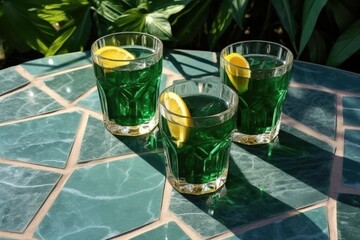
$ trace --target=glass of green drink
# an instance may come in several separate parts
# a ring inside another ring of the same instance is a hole
[[[93,43],[91,47],[91,51],[94,70],[97,81],[97,86],[103,114],[104,123],[107,129],[112,133],[117,135],[132,136],[137,136],[151,132],[158,125],[158,109],[157,105],[158,89],[161,77],[162,69],[162,62],[163,44],[159,39],[149,34],[133,32],[123,32],[109,35],[100,38]]]
[[[166,161],[167,178],[173,187],[180,192],[189,194],[198,195],[213,192],[220,188],[226,181],[227,177],[232,135],[236,127],[236,115],[238,100],[237,94],[231,89],[222,83],[202,80],[187,80],[175,84],[165,89],[161,94],[159,99],[160,111],[160,117],[159,126],[163,139],[163,144]]]
[[[278,134],[280,129],[282,109],[291,76],[293,59],[293,55],[290,50],[280,44],[264,41],[245,41],[232,44],[224,48],[220,54],[220,77],[222,82],[234,89],[237,92],[239,99],[237,125],[237,130],[233,136],[233,141],[248,145],[270,143]]]

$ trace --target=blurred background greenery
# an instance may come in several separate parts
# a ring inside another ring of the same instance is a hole
[[[291,49],[297,59],[332,66],[359,73],[360,51],[360,1],[348,0],[0,0],[0,68],[18,64],[31,59],[77,51],[89,50],[91,43],[97,38],[106,34],[121,31],[138,31],[147,32],[156,36],[163,40],[166,48],[190,49],[219,51],[228,44],[242,40],[255,39],[262,39],[280,43]]]

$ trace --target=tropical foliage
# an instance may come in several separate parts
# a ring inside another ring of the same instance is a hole
[[[0,61],[2,51],[8,59],[17,54],[36,52],[47,56],[75,51],[81,51],[89,49],[90,44],[98,37],[109,33],[121,31],[140,31],[149,33],[157,36],[164,41],[166,47],[209,50],[218,51],[230,43],[247,39],[264,39],[281,43],[291,48],[297,59],[338,67],[355,66],[360,57],[360,1],[346,0],[31,0],[0,0]],[[355,71],[359,69],[350,69]]]

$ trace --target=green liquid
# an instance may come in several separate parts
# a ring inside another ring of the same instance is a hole
[[[236,124],[235,119],[235,115],[226,121],[213,126],[199,127],[189,127],[189,136],[186,142],[182,143],[180,148],[173,142],[177,140],[172,138],[167,124],[167,120],[162,116],[160,122],[162,131],[165,153],[168,159],[167,166],[172,175],[177,179],[189,183],[200,184],[214,181],[222,175],[227,168],[231,143],[231,136]],[[207,116],[219,113],[227,109],[226,102],[216,97],[199,95],[182,98],[188,107],[192,117],[196,117]]]
[[[247,90],[238,94],[239,98],[237,128],[239,132],[252,135],[260,134],[271,131],[271,130],[280,120],[283,102],[284,102],[291,73],[289,71],[280,76],[272,77],[266,76],[262,78],[253,78],[253,75],[249,80]],[[262,70],[279,66],[285,64],[280,60],[271,56],[261,56],[253,55],[248,57],[244,57],[249,61],[251,72],[257,72]],[[223,79],[225,79],[225,84],[231,87],[236,91],[224,70],[221,73],[224,75]]]
[[[131,62],[130,64],[112,69],[106,69],[94,63],[94,68],[97,81],[97,85],[101,104],[104,115],[108,118],[108,120],[124,126],[135,126],[150,121],[154,116],[156,112],[156,105],[158,89],[158,85],[160,81],[162,69],[162,61],[161,59],[156,62],[152,62],[147,64],[142,61],[142,63]],[[141,57],[145,57],[150,54],[154,54],[152,50],[144,48],[126,48],[126,50],[133,54],[136,58]]]

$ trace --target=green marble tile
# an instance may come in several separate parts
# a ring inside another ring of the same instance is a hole
[[[308,135],[306,140],[302,135],[298,136],[296,131],[281,131],[278,138],[272,143],[267,145],[253,146],[247,146],[235,145],[232,151],[232,155],[235,159],[235,166],[230,171],[230,187],[233,180],[241,180],[241,174],[246,178],[241,181],[234,181],[234,187],[239,182],[249,182],[251,186],[261,190],[261,194],[265,193],[292,208],[300,208],[327,199],[330,175],[333,156],[335,149],[329,145],[313,139],[314,138]],[[261,204],[265,198],[262,197],[259,199]]]
[[[360,126],[360,98],[358,97],[343,97],[343,113],[344,123],[345,125]]]
[[[91,63],[90,52],[74,52],[74,53],[52,56],[29,61],[20,65],[23,67],[33,76],[38,76],[52,73],[71,68],[80,66]]]
[[[0,101],[0,122],[4,122],[9,120],[20,119],[27,117],[34,116],[55,111],[64,108],[62,106],[48,95],[35,87],[32,87],[25,90],[16,93],[5,98]]]
[[[333,139],[335,138],[336,116],[336,99],[335,95],[324,92],[313,90],[298,88],[289,87],[283,109],[283,112],[287,115],[306,125],[311,128]]]
[[[174,222],[170,222],[168,223],[156,228],[131,239],[134,240],[141,240],[160,239],[167,239],[172,240],[170,239],[183,240],[190,240],[191,238]]]
[[[355,93],[360,93],[360,84],[359,86],[360,78],[360,74],[350,72],[339,69],[316,64],[299,61],[295,61],[293,67],[292,81],[308,84],[314,86],[325,87]]]
[[[338,240],[355,240],[359,239],[360,233],[360,195],[340,194],[337,200],[337,214],[338,236]]]
[[[163,67],[173,72],[181,75],[187,79],[195,78],[199,78],[211,75],[219,76],[218,65],[215,61],[213,53],[209,52],[201,51],[175,50],[171,51],[165,51],[163,59]]]
[[[135,137],[124,137],[112,135],[105,127],[102,121],[94,118],[90,116],[87,125],[83,141],[79,158],[79,162],[85,162],[93,160],[136,152],[143,152],[149,150],[153,150],[157,148],[158,138],[158,131],[155,131],[149,134],[143,136]]]
[[[223,188],[215,194],[212,194],[196,197],[184,195],[179,194],[177,191],[173,190],[172,192],[170,210],[173,212],[183,221],[204,237],[207,238],[211,237],[228,230],[227,226],[221,222],[221,220],[216,217],[214,217],[216,205],[219,203],[219,199],[226,196],[227,191],[226,187]],[[219,214],[217,210],[215,214]]]
[[[343,171],[343,183],[357,188],[360,188],[360,131],[358,130],[347,130],[349,129],[345,130],[345,134],[344,139],[345,139],[344,146],[344,150]]]
[[[17,232],[23,232],[28,224],[37,212],[61,176],[56,173],[49,172],[13,166],[4,164],[0,164],[0,231]]]
[[[285,132],[280,135],[278,139],[277,139],[272,143],[268,144],[269,154],[271,154],[271,150],[273,146],[277,146],[277,143],[285,133],[296,136],[300,142],[300,140],[302,140],[323,150],[327,152],[333,152],[335,151],[334,147],[316,138],[314,138],[305,133],[298,129],[293,127],[294,126],[283,124],[281,124],[281,132]]]
[[[254,240],[258,239],[260,240],[265,239],[270,240],[287,239],[308,240],[310,239],[325,240],[329,239],[329,233],[325,208],[321,207],[321,208],[314,209],[288,218],[265,226],[257,229],[251,230],[242,234],[238,234],[237,236],[226,238],[226,240]]]
[[[84,107],[88,109],[96,111],[101,113],[102,110],[101,109],[100,101],[97,89],[90,94],[90,95],[83,99],[78,102],[77,105]]]
[[[153,154],[140,157],[138,156],[130,158],[76,169],[72,174],[54,203],[33,236],[39,239],[101,239],[110,238],[150,223],[159,219],[161,209],[162,197],[165,179],[164,174],[164,163],[158,155]]]
[[[131,153],[131,149],[126,146],[125,144],[120,141],[106,129],[102,121],[94,118],[90,116],[88,120],[81,148],[81,150],[78,162],[85,162],[98,159]]]
[[[192,196],[182,195],[173,190],[170,209],[173,212],[205,238],[212,237],[229,229],[256,221],[286,211],[307,206],[327,199],[330,172],[334,149],[329,146],[324,148],[324,143],[317,147],[314,140],[309,141],[303,140],[304,136],[298,137],[295,131],[291,133],[281,131],[278,139],[272,144],[257,146],[245,146],[234,144],[232,146],[228,180],[225,187],[216,193],[203,196]],[[312,139],[311,135],[306,137]]]
[[[30,82],[26,79],[20,74],[15,70],[15,67],[10,67],[0,71],[0,95],[2,95],[8,92],[25,85],[29,83]]]
[[[342,100],[343,106],[344,109],[351,108],[356,109],[360,109],[360,98],[358,97],[354,97],[344,96]]]
[[[10,159],[42,165],[64,168],[67,161],[77,130],[81,116],[80,112],[71,112],[62,114],[12,124],[0,126],[0,138],[2,143],[0,146],[0,157]]]
[[[50,77],[44,79],[45,84],[60,95],[67,100],[71,102],[83,94],[91,88],[96,85],[96,80],[92,66],[85,68]]]

